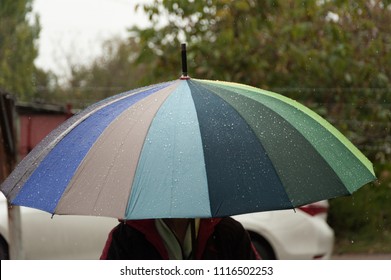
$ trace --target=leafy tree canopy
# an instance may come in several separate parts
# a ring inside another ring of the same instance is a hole
[[[146,84],[179,77],[180,65],[179,46],[181,42],[188,42],[189,71],[190,75],[198,78],[227,80],[244,83],[267,89],[271,89],[299,100],[325,116],[343,131],[373,159],[384,161],[391,157],[390,121],[391,117],[391,1],[387,0],[322,0],[283,0],[211,0],[203,1],[181,0],[156,0],[152,3],[137,7],[147,12],[152,27],[144,29],[133,28],[132,33],[137,39],[142,50],[138,58],[138,62],[147,64],[151,67],[145,78]]]
[[[211,79],[225,79],[265,87],[315,88],[346,87],[385,87],[391,85],[391,63],[384,63],[391,60],[391,41],[390,37],[391,15],[390,1],[351,0],[327,1],[309,0],[305,1],[283,0],[216,0],[200,1],[178,0],[156,0],[151,4],[147,4],[142,7],[149,16],[152,26],[146,29],[134,29],[135,36],[139,38],[143,51],[139,59],[146,61],[158,56],[152,79],[164,79],[167,73],[178,74],[178,45],[185,40],[189,46],[190,63],[194,76]]]
[[[31,97],[35,91],[35,77],[36,69],[34,65],[34,61],[38,54],[35,40],[38,38],[40,29],[38,19],[39,18],[31,19],[32,0],[1,0],[0,5],[0,86],[6,90],[13,93],[18,96],[19,100],[25,100]]]
[[[273,90],[304,103],[324,116],[341,130],[373,160],[386,161],[391,158],[391,108],[391,1],[381,0],[305,0],[301,1],[291,0],[157,0],[138,6],[149,16],[150,28],[131,28],[129,41],[113,41],[106,44],[104,55],[89,66],[74,69],[71,85],[80,96],[98,99],[119,92],[122,88],[140,86],[178,78],[181,74],[180,59],[180,44],[187,41],[189,76],[197,78],[226,80],[248,84],[258,87]]]

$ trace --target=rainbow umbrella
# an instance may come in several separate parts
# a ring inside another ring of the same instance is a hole
[[[374,180],[375,176],[372,165],[358,149],[330,124],[314,112],[302,105],[281,95],[242,84],[188,78],[185,67],[183,76],[177,80],[137,89],[114,96],[93,105],[71,118],[44,139],[19,165],[1,186],[1,190],[12,204],[37,208],[55,214],[69,214],[106,216],[124,219],[218,217],[244,213],[293,208],[313,202],[351,194],[365,184]]]

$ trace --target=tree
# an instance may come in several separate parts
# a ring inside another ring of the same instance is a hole
[[[391,13],[389,1],[343,1],[321,1],[239,0],[235,1],[225,0],[194,1],[184,0],[157,0],[150,4],[146,4],[142,7],[149,16],[152,26],[146,29],[133,29],[135,37],[139,37],[141,46],[146,49],[140,59],[148,59],[152,53],[163,63],[177,64],[178,59],[172,59],[173,49],[177,50],[180,41],[187,41],[189,45],[189,53],[195,74],[208,78],[221,78],[267,87],[320,87],[335,87],[336,84],[341,87],[357,86],[362,87],[382,87],[390,85],[391,66],[383,61],[390,61],[390,39]],[[161,20],[162,15],[167,19],[167,23]]]
[[[32,0],[2,0],[0,3],[0,18],[1,22],[0,27],[0,87],[17,95],[20,100],[25,100],[34,94],[35,89],[34,82],[36,70],[34,65],[34,61],[37,56],[37,48],[35,40],[38,38],[40,30],[38,18],[31,18],[32,4]]]
[[[142,86],[143,77],[146,72],[144,64],[140,64],[136,65],[134,62],[140,51],[137,45],[133,39],[125,40],[121,40],[117,38],[113,38],[104,42],[102,47],[103,49],[102,55],[98,56],[90,65],[83,65],[71,64],[71,77],[66,85],[67,99],[72,101],[83,107],[96,101],[127,90],[137,87]]]
[[[154,56],[154,66],[151,73],[151,79],[156,80],[162,79],[162,74],[170,74],[175,78],[179,73],[180,65],[178,52],[180,41],[187,41],[189,48],[189,63],[190,73],[199,77],[230,80],[251,84],[253,72],[263,64],[256,55],[261,42],[254,35],[255,29],[260,35],[269,24],[266,20],[269,14],[277,13],[277,4],[273,1],[226,1],[222,0],[212,1],[181,1],[169,0],[167,1],[155,1],[151,4],[147,4],[143,6],[144,11],[148,14],[152,24],[151,28],[143,29],[133,29],[135,37],[139,38],[141,47],[144,51],[140,58],[141,62]],[[161,28],[162,23],[160,15],[166,15],[167,21]],[[259,71],[256,77],[259,81]]]
[[[181,0],[156,0],[137,8],[143,9],[150,19],[151,26],[147,28],[131,28],[129,42],[113,41],[106,45],[105,54],[88,67],[73,67],[72,89],[80,96],[88,96],[94,86],[94,96],[98,99],[120,91],[119,87],[130,88],[178,78],[180,74],[180,43],[188,42],[189,75],[198,78],[228,80],[273,90],[298,100],[320,113],[341,130],[373,160],[386,163],[391,157],[390,121],[391,85],[391,38],[390,34],[391,18],[391,1],[310,0],[302,1],[284,0],[211,0],[203,1]]]
[[[199,78],[227,80],[244,83],[267,89],[271,89],[296,99],[310,106],[328,119],[348,135],[351,140],[361,147],[370,158],[382,161],[391,159],[390,129],[391,111],[389,107],[391,100],[391,2],[384,0],[373,1],[369,0],[328,0],[323,1],[311,0],[300,1],[290,0],[235,0],[211,0],[203,1],[181,0],[157,0],[139,7],[148,14],[152,27],[144,29],[135,28],[131,31],[139,41],[140,47],[143,51],[137,61],[151,65],[146,81],[153,82],[178,77],[179,63],[179,43],[185,40],[188,44],[189,74]]]

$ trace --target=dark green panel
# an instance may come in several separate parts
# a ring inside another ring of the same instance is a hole
[[[207,81],[202,81],[202,83],[215,86],[242,95],[256,102],[262,103],[266,107],[270,109],[292,125],[318,152],[332,168],[348,190],[350,194],[365,184],[374,180],[375,176],[371,162],[343,135],[335,128],[324,119],[308,108],[291,99],[275,93],[240,84],[219,82]]]
[[[349,192],[334,171],[324,159],[302,134],[297,131],[292,125],[279,115],[269,108],[258,102],[233,91],[228,91],[226,87],[223,88],[210,85],[204,85],[208,90],[212,91],[227,102],[240,113],[252,129],[267,152],[268,157],[272,160],[274,166],[281,179],[290,198],[293,204],[297,206],[320,200],[348,194]]]
[[[252,130],[241,116],[225,101],[205,88],[199,86],[191,80],[189,83],[198,117],[204,153],[212,212],[212,216],[225,216],[242,213],[279,209],[293,208],[268,156]]]

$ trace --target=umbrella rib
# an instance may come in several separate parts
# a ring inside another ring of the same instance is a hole
[[[174,175],[175,170],[174,165],[171,172],[172,173],[171,180],[170,196],[170,201],[172,202],[174,197],[174,182],[175,184]],[[174,148],[172,150],[171,158],[174,158],[175,152],[175,145]],[[172,215],[172,211],[173,205],[172,205],[173,203],[170,203],[170,215]],[[176,133],[173,133],[174,137],[174,139],[173,143],[175,143],[176,137]]]

